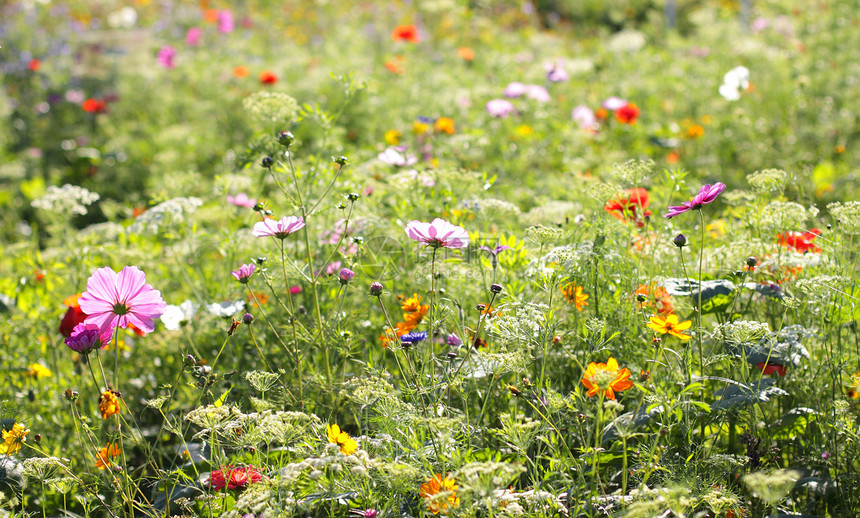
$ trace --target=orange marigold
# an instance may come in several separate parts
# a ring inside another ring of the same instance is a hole
[[[568,302],[575,305],[577,311],[583,311],[583,308],[588,305],[587,300],[590,295],[583,293],[583,288],[572,283],[562,288],[562,292]]]

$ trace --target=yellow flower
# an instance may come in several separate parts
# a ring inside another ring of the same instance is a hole
[[[606,364],[591,362],[588,366],[584,375],[581,381],[588,389],[587,396],[594,396],[602,391],[607,399],[615,400],[615,392],[620,392],[633,387],[633,382],[629,381],[630,372],[628,368],[619,369],[617,361],[611,356]]]
[[[105,469],[111,465],[111,459],[118,457],[121,453],[119,445],[115,443],[113,444],[109,444],[105,447],[100,449],[97,455],[95,467],[99,469]]]
[[[25,440],[25,436],[31,431],[23,425],[17,422],[13,425],[11,430],[3,430],[2,435],[3,441],[0,445],[0,454],[9,455],[17,453],[21,449],[21,445]]]
[[[705,131],[703,125],[695,124],[688,127],[686,131],[686,136],[691,139],[695,139],[703,136]]]
[[[103,419],[106,419],[120,412],[120,402],[115,392],[109,390],[102,393],[99,404],[99,410],[101,411]]]
[[[434,128],[437,132],[444,133],[451,135],[455,133],[454,120],[448,117],[441,117],[436,120],[434,124]]]
[[[683,331],[688,329],[692,326],[692,321],[679,322],[679,318],[674,314],[670,314],[664,318],[656,316],[651,317],[647,327],[661,334],[669,334],[685,341],[691,339],[690,335],[683,334]]]
[[[413,131],[416,135],[420,135],[425,133],[430,130],[430,125],[420,121],[413,121]]]
[[[39,363],[34,363],[29,366],[26,375],[35,378],[49,377],[53,374],[48,368],[44,366]]]
[[[351,455],[357,450],[357,442],[349,436],[346,432],[342,432],[337,424],[327,425],[327,435],[330,443],[339,445],[340,449],[340,452],[346,455]]]
[[[534,132],[533,128],[531,126],[527,125],[524,124],[517,127],[516,132],[522,137],[527,137],[533,134]]]
[[[399,144],[402,133],[397,130],[390,130],[385,133],[384,139],[386,143],[393,146],[397,146]]]
[[[588,305],[587,300],[590,295],[583,293],[583,288],[572,283],[562,288],[562,292],[569,303],[574,304],[578,311],[583,311],[583,308]]]
[[[437,474],[425,483],[420,486],[420,496],[426,500],[430,511],[434,514],[448,514],[449,508],[459,507],[460,499],[457,495],[457,491],[458,487],[455,483],[455,481],[447,476],[443,478],[441,474]]]

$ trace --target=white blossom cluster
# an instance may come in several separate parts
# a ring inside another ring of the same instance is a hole
[[[87,207],[97,201],[101,197],[96,193],[94,193],[82,187],[69,184],[60,187],[52,186],[48,187],[46,194],[40,198],[33,200],[30,204],[35,208],[41,209],[64,215],[83,215],[87,214]]]

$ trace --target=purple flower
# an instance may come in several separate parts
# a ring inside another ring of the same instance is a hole
[[[163,66],[169,69],[175,68],[175,64],[174,60],[176,56],[176,50],[171,46],[165,46],[160,49],[157,59],[159,63]]]
[[[612,96],[603,101],[602,106],[605,110],[614,111],[620,109],[628,105],[628,101],[615,96]]]
[[[232,11],[226,9],[218,11],[218,31],[224,34],[232,33],[235,27],[234,20]]]
[[[244,264],[237,270],[232,272],[232,274],[240,283],[244,284],[248,283],[250,278],[253,274],[255,270],[255,266],[252,262],[252,264]]]
[[[197,27],[193,27],[188,29],[186,33],[185,41],[188,46],[196,46],[200,44],[203,34],[203,30]]]
[[[551,82],[563,82],[569,80],[570,76],[568,72],[563,67],[563,60],[559,59],[554,62],[548,62],[544,64],[544,67],[547,72],[547,80]]]
[[[345,285],[351,281],[354,276],[354,272],[347,268],[342,268],[339,273],[339,279],[341,283]]]
[[[543,86],[537,85],[526,85],[526,96],[532,99],[542,103],[549,102],[551,99],[551,97],[547,90]]]
[[[333,275],[341,266],[341,261],[336,261],[332,263],[327,264],[324,270],[326,275]]]
[[[702,187],[697,194],[688,201],[679,206],[669,206],[669,213],[662,215],[666,218],[670,218],[686,212],[690,210],[700,210],[703,205],[713,202],[725,189],[726,185],[720,182],[718,182],[712,185],[707,184]]]
[[[370,295],[379,297],[382,293],[384,288],[382,284],[377,281],[372,283],[369,289]]]
[[[108,267],[98,268],[87,281],[87,289],[78,300],[81,309],[87,316],[85,324],[97,324],[103,333],[115,327],[127,328],[130,323],[147,334],[154,330],[154,319],[162,315],[166,307],[166,303],[158,290],[153,289],[151,285],[145,283],[145,274],[135,266],[126,266],[118,273]]]
[[[234,196],[230,195],[226,196],[227,202],[238,207],[253,208],[256,204],[257,200],[249,197],[244,193],[239,193]]]
[[[409,238],[435,248],[441,247],[455,249],[467,247],[470,240],[467,231],[463,228],[452,224],[439,218],[435,218],[431,223],[422,222],[415,220],[409,222],[406,227],[406,233]]]
[[[418,158],[409,153],[405,153],[406,149],[405,147],[390,147],[378,155],[378,159],[389,165],[400,167],[410,166],[418,162]]]
[[[273,236],[280,239],[284,239],[293,233],[304,227],[305,223],[302,217],[290,216],[277,221],[273,219],[266,219],[255,224],[253,230],[253,236],[258,237]]]
[[[449,346],[456,347],[462,345],[462,341],[456,334],[452,333],[448,335],[447,339],[447,343]]]
[[[505,88],[503,93],[505,97],[512,98],[520,97],[526,93],[526,85],[520,82],[510,82]]]
[[[485,106],[486,111],[493,117],[498,118],[507,118],[511,113],[515,111],[514,105],[510,101],[503,99],[495,99],[487,102]]]
[[[92,324],[79,323],[75,326],[70,335],[65,341],[66,345],[71,349],[81,354],[87,354],[96,349],[104,347],[111,341],[112,333],[110,328],[102,333],[98,325]]]
[[[485,251],[495,257],[496,256],[503,251],[511,249],[511,247],[507,245],[499,245],[492,249],[486,246],[479,247],[480,250]]]
[[[573,120],[578,123],[580,129],[593,130],[597,129],[597,120],[593,110],[584,105],[580,105],[573,109],[571,115]]]
[[[427,338],[427,332],[412,332],[402,335],[400,338],[401,342],[413,344],[423,341]]]
[[[349,515],[358,516],[364,518],[376,518],[378,513],[376,509],[369,508],[363,510],[353,509],[349,511]]]

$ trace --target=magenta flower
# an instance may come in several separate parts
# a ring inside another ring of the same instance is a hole
[[[615,111],[624,107],[629,103],[624,99],[614,96],[612,96],[603,101],[602,106],[605,109],[611,111]]]
[[[99,349],[105,346],[111,341],[112,335],[110,328],[102,332],[97,324],[86,324],[82,322],[75,326],[69,337],[65,339],[66,345],[71,349],[81,354],[87,354],[96,349]]]
[[[562,59],[559,59],[554,62],[548,62],[543,65],[547,73],[547,80],[551,82],[563,82],[569,80],[570,76],[568,72],[563,67],[564,63]]]
[[[226,9],[218,11],[218,31],[222,33],[227,34],[233,32],[235,26],[234,19],[232,11]]]
[[[194,27],[190,27],[186,33],[185,41],[188,46],[196,46],[200,44],[203,34],[202,28]]]
[[[87,289],[78,300],[81,310],[88,315],[84,323],[98,325],[102,333],[116,327],[126,328],[131,324],[142,331],[148,333],[154,331],[154,319],[162,315],[166,307],[160,291],[153,289],[151,285],[145,283],[145,274],[135,266],[126,266],[117,274],[110,267],[98,268],[87,281]]]
[[[507,118],[511,113],[515,111],[514,105],[510,101],[503,99],[494,99],[487,102],[485,106],[486,111],[493,117],[498,118]]]
[[[249,197],[244,193],[240,193],[235,196],[230,195],[226,196],[227,202],[238,207],[253,208],[256,204],[257,200]]]
[[[468,234],[464,228],[452,224],[439,218],[435,218],[431,223],[422,222],[415,220],[408,223],[405,230],[408,237],[414,240],[435,248],[441,247],[455,249],[467,247],[470,240]]]
[[[551,97],[547,90],[543,86],[530,84],[531,85],[526,85],[526,96],[532,99],[542,103],[549,102],[551,99]]]
[[[253,229],[253,236],[258,237],[273,236],[280,239],[284,239],[288,236],[304,227],[305,223],[302,217],[290,216],[277,221],[273,219],[266,219],[256,223]]]
[[[354,275],[353,271],[347,268],[342,268],[339,273],[339,279],[341,284],[347,284],[353,279]]]
[[[700,210],[703,205],[713,202],[725,189],[726,185],[720,182],[718,182],[712,185],[707,184],[702,187],[697,194],[688,201],[679,206],[669,206],[669,213],[662,215],[666,218],[670,218],[686,212],[690,210]]]
[[[250,278],[253,274],[255,270],[255,266],[252,262],[252,264],[243,264],[238,270],[231,272],[234,277],[241,283],[244,284],[248,283]]]
[[[165,46],[160,49],[157,59],[159,63],[163,66],[169,69],[175,68],[175,64],[174,60],[176,56],[176,50],[171,46]]]
[[[301,286],[297,285],[290,287],[289,292],[291,295],[295,295],[299,294],[303,291]]]

